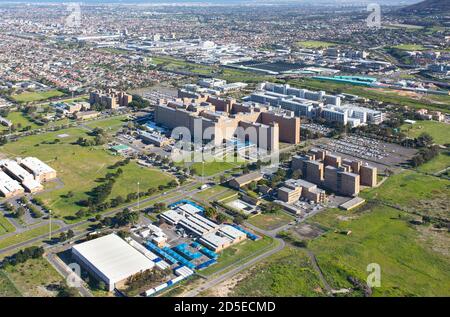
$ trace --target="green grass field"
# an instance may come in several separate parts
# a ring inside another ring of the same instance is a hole
[[[2,235],[9,232],[13,232],[15,229],[13,225],[2,215],[0,213],[0,235]]]
[[[65,217],[72,222],[72,217],[81,207],[75,203],[88,197],[86,193],[99,184],[95,181],[110,172],[107,168],[122,158],[112,155],[100,147],[84,147],[74,144],[78,137],[87,137],[85,130],[75,128],[22,138],[18,142],[10,143],[0,148],[1,152],[13,157],[35,156],[47,163],[58,172],[58,176],[65,185],[61,188],[38,194],[57,217]],[[131,192],[137,192],[137,181],[141,182],[142,190],[162,184],[171,180],[169,176],[159,171],[141,168],[133,162],[123,168],[125,172],[115,184],[112,195],[125,195]],[[58,144],[42,144],[43,141],[52,141],[57,138],[61,139]],[[63,138],[57,136],[65,133],[70,136]],[[66,196],[69,191],[74,194],[70,197]],[[50,188],[54,185],[50,183]]]
[[[32,229],[21,233],[20,233],[10,236],[0,240],[0,249],[1,249],[17,244],[24,242],[42,235],[50,233],[49,232],[49,226],[45,225]],[[52,225],[52,230],[57,230],[60,228],[59,225],[53,224]]]
[[[401,45],[393,46],[393,48],[394,48],[407,51],[420,51],[425,50],[424,46],[420,44],[399,44]]]
[[[251,224],[264,230],[273,230],[294,220],[294,218],[285,213],[281,211],[277,211],[273,213],[262,214],[251,217],[248,221]]]
[[[449,218],[448,207],[450,204],[450,181],[440,178],[423,174],[408,170],[388,178],[383,185],[378,188],[369,189],[361,193],[361,196],[368,199],[379,201],[411,211],[434,216]]]
[[[194,198],[198,198],[197,199],[210,201],[214,199],[215,200],[220,200],[228,197],[237,193],[236,191],[230,188],[221,185],[218,185],[211,187],[200,192],[194,195]]]
[[[375,205],[365,212],[355,211],[330,210],[314,217],[309,221],[333,228],[324,235],[310,242],[308,248],[315,253],[320,267],[328,283],[336,289],[352,287],[348,280],[349,276],[357,277],[360,281],[365,282],[368,275],[367,264],[376,263],[381,266],[381,287],[373,289],[373,296],[450,296],[450,266],[449,257],[434,251],[424,242],[418,231],[408,223],[409,215],[403,212],[384,206]],[[351,230],[351,235],[339,233]],[[361,296],[360,292],[353,292],[353,296]]]
[[[301,42],[297,42],[296,45],[303,48],[310,48],[314,49],[319,48],[326,48],[334,46],[337,44],[328,42],[320,41],[299,41]]]
[[[22,295],[19,291],[11,281],[7,275],[1,269],[0,272],[0,297],[18,297]]]
[[[231,265],[244,263],[249,260],[253,257],[266,251],[275,246],[275,242],[272,238],[268,237],[264,237],[256,241],[253,241],[248,239],[236,245],[230,247],[221,252],[217,263],[201,271],[200,270],[200,274],[208,276]]]
[[[204,162],[184,163],[183,162],[175,163],[178,166],[185,167],[185,166],[196,170],[196,175],[208,177],[216,174],[236,168],[241,167],[246,161],[242,158],[237,157],[237,158],[228,159],[228,156],[211,162],[207,161]]]
[[[86,126],[93,129],[96,128],[100,128],[112,134],[117,132],[128,120],[126,115],[121,115],[123,116],[117,116],[103,120],[98,120],[86,123]]]
[[[29,126],[33,129],[39,128],[39,126],[30,120],[26,115],[19,111],[13,111],[15,112],[10,112],[6,117],[7,119],[11,121],[14,125],[19,126],[22,128]],[[8,130],[9,128],[5,126],[0,126],[0,130]]]
[[[28,260],[24,263],[8,267],[1,273],[6,273],[17,289],[23,296],[29,297],[34,296],[42,297],[55,296],[54,292],[46,289],[46,286],[63,282],[63,278],[50,264],[45,258],[41,258],[37,259],[32,259]]]
[[[293,296],[307,296],[307,297],[324,295],[324,288],[318,276],[318,274],[313,268],[309,258],[304,250],[291,247],[288,247],[283,250],[269,257],[265,261],[250,269],[249,274],[235,286],[229,296],[271,297],[284,296],[288,297]]]
[[[448,152],[441,152],[438,156],[434,158],[430,161],[418,167],[417,170],[424,173],[434,174],[442,171],[449,167],[450,167],[450,152],[446,151]]]
[[[56,90],[48,90],[50,91],[40,92],[25,92],[15,95],[10,96],[17,102],[21,103],[25,103],[30,102],[40,101],[48,99],[55,97],[63,96],[64,94],[63,92]]]
[[[269,77],[250,71],[206,65],[193,63],[171,57],[161,56],[156,57],[152,57],[152,62],[167,71],[184,72],[191,73],[194,75],[202,75],[213,76],[217,78],[225,79],[229,82],[235,82],[239,81],[244,82],[250,82],[255,83],[263,81]]]
[[[414,138],[418,137],[422,133],[427,133],[432,136],[435,143],[443,145],[444,144],[450,144],[450,124],[434,121],[417,121],[414,125],[407,124],[401,125],[401,131],[405,133],[409,137]]]
[[[133,162],[123,167],[122,166],[123,173],[117,180],[112,190],[111,197],[115,197],[121,195],[125,198],[128,193],[138,191],[137,186],[137,182],[141,183],[140,184],[140,191],[147,191],[151,187],[157,188],[160,185],[165,185],[175,178],[167,174],[163,173],[156,169],[151,169],[139,166],[139,165]]]

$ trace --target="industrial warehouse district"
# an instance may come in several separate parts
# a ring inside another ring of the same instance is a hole
[[[143,298],[176,297],[266,297],[268,301],[223,303],[218,305],[178,303],[173,311],[276,311],[269,297],[450,297],[450,51],[449,2],[432,0],[379,1],[368,6],[366,2],[342,1],[252,1],[175,1],[140,3],[90,0],[83,3],[0,3],[0,39],[0,297],[139,297]]]

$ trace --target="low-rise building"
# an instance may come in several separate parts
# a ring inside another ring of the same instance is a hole
[[[0,170],[0,193],[3,197],[8,198],[19,195],[24,193],[24,189],[18,182],[7,175],[7,174]]]
[[[153,269],[155,263],[149,259],[129,244],[115,234],[111,234],[79,244],[72,247],[72,256],[79,264],[87,270],[97,279],[105,283],[109,291],[124,286],[128,278],[138,273]]]
[[[229,181],[230,188],[231,187],[235,189],[239,189],[246,185],[251,184],[249,183],[260,181],[263,177],[263,175],[259,172],[255,172],[246,174],[243,175],[235,178]]]
[[[35,180],[42,182],[46,182],[55,179],[57,176],[57,171],[52,168],[37,158],[33,157],[28,157],[21,160],[19,160],[19,164],[26,170],[32,174],[33,174]]]

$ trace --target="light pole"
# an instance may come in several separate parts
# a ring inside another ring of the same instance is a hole
[[[137,182],[138,190],[138,213],[140,210],[140,182]]]
[[[52,236],[52,226],[51,215],[52,211],[50,209],[49,211],[49,239],[51,242]]]

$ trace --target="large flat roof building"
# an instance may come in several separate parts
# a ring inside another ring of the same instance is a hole
[[[110,291],[117,287],[123,286],[126,281],[129,277],[141,272],[152,269],[155,264],[149,259],[121,238],[114,234],[110,234],[93,240],[88,241],[72,247],[72,255],[80,264],[97,278],[105,283]]]
[[[53,179],[56,178],[56,171],[45,163],[38,159],[34,157],[28,157],[23,159],[19,162],[21,166],[29,172],[33,174],[35,179],[40,182],[45,182]]]
[[[0,170],[0,194],[6,198],[9,198],[14,196],[19,195],[24,193],[24,190],[22,186],[20,186],[19,182],[18,182],[7,175],[7,174]]]

